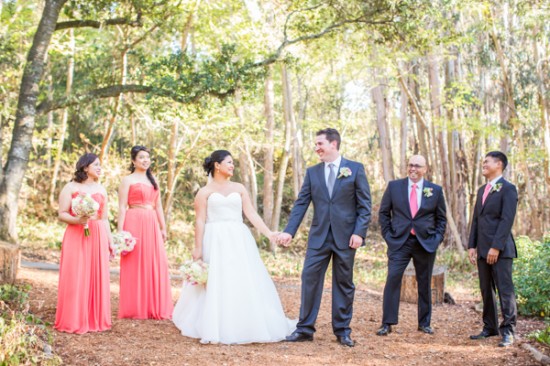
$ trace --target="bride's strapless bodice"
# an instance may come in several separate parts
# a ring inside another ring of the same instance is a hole
[[[228,221],[236,221],[241,222],[243,221],[242,214],[242,202],[240,194],[237,192],[233,192],[226,196],[225,196],[218,192],[214,192],[208,196],[207,203],[207,216],[206,221],[207,223]]]

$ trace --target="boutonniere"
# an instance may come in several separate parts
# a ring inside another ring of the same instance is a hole
[[[490,193],[497,192],[499,192],[502,188],[503,183],[502,185],[502,183],[498,183],[494,185],[491,189]]]
[[[339,179],[343,177],[348,177],[352,175],[351,169],[347,167],[343,167],[339,170],[339,174],[337,178]]]
[[[433,188],[429,187],[427,187],[423,189],[423,193],[424,197],[430,198],[429,197],[433,196]]]

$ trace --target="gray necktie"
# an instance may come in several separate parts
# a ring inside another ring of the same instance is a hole
[[[332,194],[336,178],[336,175],[334,169],[335,165],[332,163],[331,163],[328,165],[329,169],[329,174],[327,182],[327,187],[329,192],[329,196],[332,196]]]

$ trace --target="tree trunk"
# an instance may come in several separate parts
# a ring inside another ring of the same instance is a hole
[[[122,107],[124,100],[124,94],[121,92],[115,102],[111,116],[107,125],[106,130],[104,134],[99,156],[99,160],[103,162],[107,155],[113,133],[114,125],[116,121],[118,114],[119,109]],[[121,85],[126,85],[127,79],[127,73],[128,63],[127,54],[130,49],[125,49],[121,55],[122,64],[121,71]]]
[[[387,119],[387,110],[388,108],[384,85],[385,81],[376,77],[380,70],[377,71],[373,68],[373,79],[377,87],[372,88],[372,97],[376,107],[377,115],[376,119],[379,136],[379,144],[381,152],[383,173],[384,179],[386,184],[390,181],[395,179],[393,169],[394,164],[393,163],[391,144]]]
[[[399,166],[400,176],[403,177],[407,176],[407,159],[408,119],[408,106],[409,102],[408,97],[400,83],[400,121],[401,125],[400,132],[400,153],[399,157],[400,159]],[[408,81],[405,77],[404,83],[407,85]]]
[[[15,282],[20,262],[20,249],[19,245],[14,244],[0,241],[0,285],[7,283],[12,284]]]
[[[18,200],[23,180],[28,164],[32,143],[32,136],[34,131],[37,100],[40,90],[39,86],[44,70],[45,58],[61,9],[67,0],[46,0],[42,16],[29,51],[21,83],[13,131],[11,143],[6,164],[3,168],[0,187],[0,239],[11,241],[17,241],[16,221],[18,209]]]
[[[54,208],[56,201],[56,186],[62,159],[62,154],[68,123],[68,117],[69,108],[64,108],[58,138],[56,149],[56,155],[50,183],[49,201],[50,207]],[[74,29],[69,29],[70,39],[70,54],[68,64],[67,72],[66,91],[65,95],[68,99],[71,94],[74,75],[75,57],[75,44]],[[53,112],[49,112],[50,115]]]
[[[292,140],[290,116],[285,112],[288,111],[288,103],[290,103],[289,97],[286,92],[287,89],[284,86],[284,80],[286,80],[286,66],[283,64],[281,68],[283,84],[283,105],[285,125],[285,142],[278,174],[277,188],[273,216],[272,227],[277,229],[279,228],[281,211],[282,201],[284,190],[284,184],[291,151],[291,144]]]
[[[274,180],[274,151],[273,142],[275,122],[274,103],[273,76],[272,77],[273,69],[271,64],[267,68],[264,90],[264,111],[266,120],[265,135],[266,142],[264,148],[264,174],[263,197],[263,218],[265,223],[273,230],[276,230],[272,225],[273,210],[274,204],[273,186]],[[270,250],[274,251],[276,246],[274,243],[270,243]]]
[[[169,225],[171,217],[172,197],[176,185],[175,185],[177,162],[178,146],[177,142],[179,137],[179,118],[174,118],[172,123],[168,147],[167,166],[167,188],[165,192],[163,206],[167,227],[167,231],[169,231]]]
[[[298,196],[303,178],[302,173],[303,166],[301,154],[301,136],[298,136],[301,132],[297,126],[296,121],[293,104],[292,90],[289,72],[286,65],[282,65],[282,72],[283,96],[283,107],[284,117],[290,124],[290,132],[292,141],[291,146],[292,175],[293,189],[293,196],[295,200]]]

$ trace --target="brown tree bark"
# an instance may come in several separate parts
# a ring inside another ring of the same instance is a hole
[[[387,112],[388,106],[385,89],[385,80],[376,76],[380,74],[380,70],[373,69],[373,80],[376,86],[372,90],[372,95],[373,101],[376,107],[376,118],[379,137],[379,144],[381,152],[382,160],[383,175],[386,183],[395,179],[393,168],[394,167],[387,117]]]
[[[275,199],[272,227],[278,229],[280,222],[281,210],[285,179],[289,161],[291,152],[292,138],[290,117],[288,114],[288,105],[290,102],[289,97],[287,94],[287,90],[284,86],[284,80],[286,80],[286,66],[281,64],[281,69],[283,84],[283,104],[285,127],[285,138],[283,151],[278,173],[277,187]]]
[[[49,201],[50,207],[54,208],[56,203],[55,197],[57,181],[62,159],[62,155],[66,132],[68,124],[69,110],[68,108],[64,108],[56,146],[56,156],[54,162],[50,184]],[[72,92],[72,87],[74,75],[75,40],[74,34],[74,30],[70,28],[69,32],[70,42],[69,41],[70,54],[68,62],[67,72],[66,91],[65,95],[68,99]],[[48,113],[52,114],[53,112]]]
[[[67,0],[46,0],[41,18],[31,46],[29,50],[25,67],[22,77],[12,137],[11,144],[6,163],[2,171],[0,186],[0,239],[8,241],[17,241],[16,222],[18,207],[18,199],[24,177],[28,164],[32,142],[32,136],[34,132],[37,100],[40,89],[39,84],[43,75],[47,51],[61,10]]]
[[[274,204],[273,186],[274,182],[274,148],[273,143],[275,122],[274,103],[273,74],[273,66],[269,65],[266,69],[267,70],[264,88],[264,112],[266,120],[265,129],[264,163],[263,207],[263,218],[265,223],[273,230],[276,230],[272,225],[273,210]],[[275,244],[271,242],[270,250],[275,251]]]

